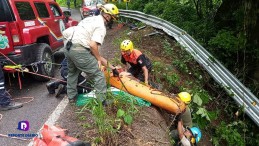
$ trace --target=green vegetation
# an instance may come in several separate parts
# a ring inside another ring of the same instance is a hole
[[[207,0],[203,1],[195,0],[134,0],[129,5],[129,9],[136,10],[159,17],[172,23],[184,30],[196,39],[204,47],[213,54],[212,61],[216,58],[221,62],[243,83],[257,96],[259,95],[259,83],[255,76],[258,69],[259,55],[258,42],[259,34],[257,30],[259,26],[258,17],[259,1],[245,0],[238,0],[234,1],[228,0]],[[196,69],[192,62],[194,60],[184,51],[178,51],[174,46],[170,46],[165,40],[163,43],[163,57],[167,57],[171,56],[172,60],[172,64],[181,74],[189,77],[184,79],[189,81],[182,81],[175,72],[170,65],[164,64],[164,61],[155,60],[154,65],[153,73],[157,82],[163,82],[165,89],[172,91],[187,90],[193,94],[194,100],[191,106],[193,110],[193,114],[195,123],[202,128],[207,130],[209,135],[213,136],[213,145],[258,145],[258,135],[255,134],[258,130],[257,126],[248,118],[244,114],[240,117],[233,116],[235,112],[240,110],[229,96],[228,97],[223,89],[211,81],[210,77],[204,74],[203,70]],[[213,124],[219,121],[222,121],[219,127]],[[179,58],[175,58],[175,54],[179,54]],[[244,127],[250,127],[249,130]],[[125,5],[121,4],[122,8]],[[207,89],[211,92],[208,93]]]
[[[255,95],[259,96],[259,85],[258,80],[252,78],[258,66],[259,54],[258,43],[259,33],[258,29],[259,25],[258,13],[259,1],[247,0],[206,0],[202,1],[198,0],[132,0],[129,4],[129,9],[141,11],[161,18],[168,21],[184,30],[193,37],[204,47],[214,55],[209,58],[213,62],[216,58],[221,62],[235,75],[239,78],[241,82],[248,86]],[[202,132],[210,137],[213,145],[252,145],[259,145],[259,140],[258,127],[243,113],[243,107],[237,107],[235,101],[222,89],[227,87],[221,87],[214,82],[209,75],[196,64],[192,56],[182,48],[179,44],[170,42],[165,37],[161,43],[162,48],[160,48],[161,53],[156,55],[148,50],[144,50],[146,46],[142,46],[143,38],[141,34],[130,36],[122,36],[114,41],[115,46],[119,46],[120,42],[125,39],[131,39],[134,43],[135,47],[145,52],[153,61],[153,66],[152,77],[154,82],[163,84],[165,92],[176,93],[182,91],[186,91],[192,93],[193,101],[190,106],[192,110],[194,125],[198,126],[202,128]],[[107,142],[111,137],[115,136],[116,131],[122,127],[122,123],[130,125],[134,120],[134,116],[137,112],[137,108],[134,105],[134,101],[129,102],[120,97],[109,95],[110,99],[116,101],[112,110],[116,114],[107,116],[108,109],[106,112],[103,107],[95,101],[85,106],[82,110],[89,109],[91,110],[95,119],[95,126],[99,128],[100,137],[95,138],[95,143]],[[119,64],[119,54],[116,54],[117,58],[111,61],[115,64]],[[116,4],[121,9],[125,9],[125,3]],[[65,5],[64,0],[57,0]],[[87,123],[84,127],[90,127]],[[151,38],[156,40],[156,37]]]
[[[257,12],[259,6],[259,2],[248,0],[239,0],[235,1],[227,0],[207,0],[203,1],[195,0],[135,0],[129,3],[129,9],[141,11],[161,18],[168,21],[184,30],[196,39],[203,46],[225,65],[235,75],[246,85],[250,88],[255,95],[259,95],[258,87],[259,87],[258,79],[255,78],[255,73],[258,68],[255,62],[259,63],[259,46],[258,42],[259,34],[257,30],[259,25]],[[125,8],[125,3],[118,4],[122,9]],[[170,53],[170,49],[164,53]]]
[[[242,127],[246,125],[240,121],[238,122],[234,122],[230,124],[226,124],[225,122],[221,122],[219,126],[216,130],[216,134],[221,136],[213,139],[213,143],[216,145],[220,145],[219,141],[221,140],[225,140],[227,144],[227,145],[231,146],[235,146],[237,145],[241,146],[245,146],[245,141],[243,137],[242,139],[242,136],[238,130],[240,126]]]
[[[131,97],[127,97],[120,95],[113,95],[109,90],[107,94],[108,102],[110,103],[105,109],[100,101],[93,98],[83,107],[81,109],[79,113],[78,111],[78,119],[83,121],[87,118],[84,115],[85,112],[91,112],[94,121],[94,125],[92,125],[88,123],[83,124],[82,127],[87,128],[92,128],[93,126],[97,128],[98,130],[98,136],[92,138],[92,141],[97,144],[104,144],[111,143],[115,144],[115,141],[117,134],[115,133],[121,129],[123,125],[128,125],[132,124],[134,116],[137,112],[138,110],[136,106],[136,100]]]

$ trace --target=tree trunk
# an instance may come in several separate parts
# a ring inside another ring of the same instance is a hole
[[[222,3],[218,9],[216,14],[214,18],[214,21],[217,25],[218,29],[225,28],[225,27],[232,28],[236,29],[236,21],[233,15],[234,15],[234,12],[241,7],[242,1],[243,0],[223,0]]]
[[[244,7],[245,5],[245,12],[244,23],[245,29],[244,27],[247,37],[248,41],[247,43],[255,45],[258,49],[259,47],[259,17],[258,19],[259,13],[259,1],[257,0],[245,0]]]

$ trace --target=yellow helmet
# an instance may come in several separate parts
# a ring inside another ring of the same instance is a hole
[[[133,49],[133,45],[132,41],[128,40],[124,40],[121,44],[120,46],[121,50],[122,51],[126,51],[130,50],[131,53]]]
[[[109,14],[113,17],[112,18],[116,20],[118,16],[119,12],[119,9],[117,8],[118,7],[113,4],[109,3],[104,5],[100,8],[101,11],[107,14]]]
[[[191,95],[187,92],[180,92],[178,95],[182,101],[186,104],[189,104],[191,101]]]

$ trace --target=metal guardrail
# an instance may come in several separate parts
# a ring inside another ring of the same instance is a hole
[[[240,106],[244,108],[245,113],[259,126],[259,99],[247,88],[229,71],[215,58],[203,47],[188,34],[183,30],[172,24],[160,18],[137,11],[125,10],[120,10],[120,16],[134,19],[142,22],[153,27],[160,29],[167,33],[169,35],[175,38],[194,58],[200,65],[202,65],[213,78],[219,84],[227,91]]]

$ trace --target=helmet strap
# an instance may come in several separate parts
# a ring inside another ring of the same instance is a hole
[[[112,20],[108,20],[104,15],[106,14],[102,13],[102,16],[105,20],[107,25],[110,21]],[[108,15],[107,13],[106,15]]]

